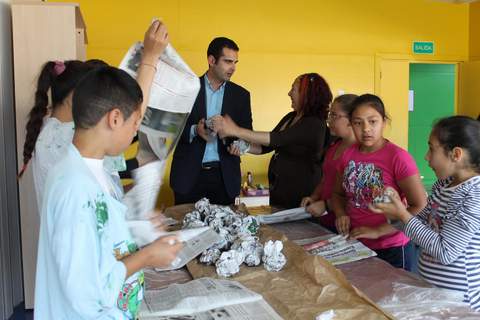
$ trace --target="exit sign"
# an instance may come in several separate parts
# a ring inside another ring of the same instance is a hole
[[[434,52],[434,45],[433,41],[414,41],[413,44],[413,52],[416,54],[433,54]]]

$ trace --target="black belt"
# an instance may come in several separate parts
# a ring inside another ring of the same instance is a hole
[[[202,163],[202,169],[205,170],[209,170],[214,168],[218,168],[220,167],[220,163],[219,161],[215,161],[213,162],[206,162]]]

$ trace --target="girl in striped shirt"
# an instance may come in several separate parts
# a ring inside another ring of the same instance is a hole
[[[440,287],[464,292],[464,301],[469,303],[474,310],[480,311],[480,128],[480,122],[466,116],[455,116],[441,119],[433,128],[428,142],[429,148],[425,158],[439,179],[434,185],[426,207],[415,217],[407,211],[394,190],[388,190],[392,203],[381,203],[370,206],[372,211],[385,214],[389,218],[399,219],[405,224],[404,233],[422,248],[422,253],[419,260],[419,270],[422,277],[431,283]]]

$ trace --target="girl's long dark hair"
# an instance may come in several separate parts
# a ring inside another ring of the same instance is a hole
[[[85,62],[73,60],[63,62],[55,61],[50,61],[44,64],[37,81],[37,88],[35,93],[34,104],[28,116],[28,121],[26,127],[26,138],[24,143],[23,158],[23,166],[18,176],[21,177],[25,171],[28,164],[32,156],[44,119],[48,112],[49,100],[48,93],[51,92],[51,108],[53,110],[64,101],[83,77],[92,69],[99,66],[106,65],[102,60],[92,60]]]

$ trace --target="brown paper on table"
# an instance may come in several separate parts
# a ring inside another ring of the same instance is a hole
[[[229,279],[240,282],[250,289],[262,295],[267,302],[285,319],[303,320],[308,319],[313,319],[322,312],[333,310],[334,319],[393,319],[361,292],[352,286],[341,272],[320,256],[309,255],[299,246],[288,240],[282,233],[264,225],[260,229],[259,233],[260,241],[263,243],[269,240],[282,240],[284,246],[283,251],[288,261],[280,272],[267,272],[262,265],[255,267],[241,266],[239,273]],[[214,266],[207,266],[200,263],[195,259],[187,264],[188,269],[194,279],[205,277],[218,278]],[[193,205],[182,205],[167,209],[165,215],[181,220],[184,214],[193,209]]]

